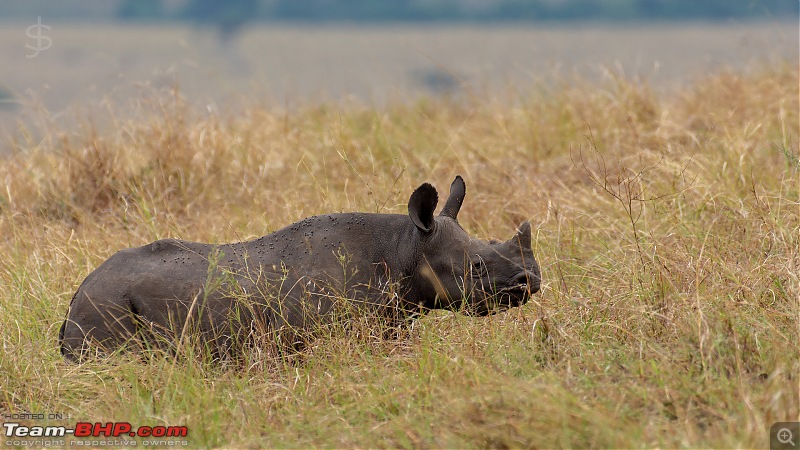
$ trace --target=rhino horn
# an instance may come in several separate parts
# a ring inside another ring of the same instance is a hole
[[[457,216],[464,199],[465,198],[466,188],[465,184],[461,176],[456,176],[450,187],[450,194],[440,214],[441,216],[445,216],[457,220]]]
[[[427,232],[432,231],[434,220],[433,214],[438,202],[438,194],[435,188],[428,183],[424,183],[413,192],[409,200],[408,207],[409,216],[416,227],[422,231]]]
[[[529,221],[523,221],[520,225],[516,234],[512,237],[511,241],[518,243],[521,248],[531,248],[531,227]]]

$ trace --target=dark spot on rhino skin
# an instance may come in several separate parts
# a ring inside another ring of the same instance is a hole
[[[456,220],[467,189],[462,179],[456,176],[440,215],[434,216],[439,193],[427,182],[410,194],[408,214],[339,213],[308,218],[253,241],[214,245],[165,238],[144,246],[118,251],[86,277],[73,297],[58,337],[62,354],[73,361],[81,360],[92,346],[108,352],[137,340],[158,346],[188,334],[209,346],[215,356],[235,355],[262,329],[269,337],[287,331],[309,331],[324,322],[347,316],[335,313],[333,298],[340,298],[348,304],[344,312],[367,311],[400,322],[439,307],[481,317],[524,304],[540,289],[541,273],[531,249],[531,226],[525,221],[509,241],[483,241],[470,237]],[[209,269],[216,255],[220,255],[226,278]],[[200,300],[203,305],[192,308]]]

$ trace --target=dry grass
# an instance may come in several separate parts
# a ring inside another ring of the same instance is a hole
[[[63,412],[73,421],[128,421],[136,425],[189,425],[191,446],[282,447],[764,447],[773,421],[800,419],[798,324],[800,319],[800,167],[798,160],[798,75],[789,65],[746,75],[725,72],[700,81],[684,92],[658,97],[645,86],[610,74],[604,83],[574,83],[550,92],[533,90],[512,105],[482,97],[453,101],[431,99],[377,110],[351,106],[323,106],[290,113],[253,108],[228,116],[204,115],[188,109],[178,97],[152,100],[132,121],[115,123],[111,131],[99,133],[89,125],[71,132],[52,130],[43,143],[18,142],[15,154],[0,161],[2,261],[0,265],[0,413]],[[124,356],[78,366],[64,363],[56,346],[56,335],[71,296],[83,278],[115,250],[170,236],[217,243],[260,236],[307,215],[345,210],[404,213],[408,194],[425,179],[444,189],[456,173],[464,175],[469,192],[459,219],[477,236],[508,237],[522,218],[534,223],[534,251],[543,269],[543,290],[527,306],[487,319],[440,313],[423,318],[400,340],[380,339],[358,327],[331,333],[314,343],[302,363],[290,364],[255,354],[249,367],[210,366],[199,360],[154,358],[148,363]]]

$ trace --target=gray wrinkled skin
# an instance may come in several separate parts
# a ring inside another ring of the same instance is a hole
[[[461,177],[456,177],[442,212],[433,216],[439,198],[435,188],[425,182],[409,197],[409,215],[354,213],[329,214],[307,218],[266,236],[251,241],[218,245],[167,239],[116,253],[89,275],[76,292],[59,335],[62,355],[79,361],[91,345],[107,351],[135,341],[150,347],[194,337],[209,346],[215,355],[236,353],[236,346],[258,334],[269,336],[283,330],[300,331],[359,312],[370,312],[396,323],[429,310],[442,308],[482,316],[524,304],[540,287],[540,270],[532,252],[530,225],[525,221],[511,240],[486,242],[470,237],[457,222],[457,215],[467,190]],[[290,334],[288,344],[297,342]]]

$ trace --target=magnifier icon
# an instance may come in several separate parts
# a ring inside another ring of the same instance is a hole
[[[776,435],[778,442],[782,444],[789,444],[794,447],[796,446],[793,440],[793,435],[792,431],[788,428],[782,428],[778,430]]]

